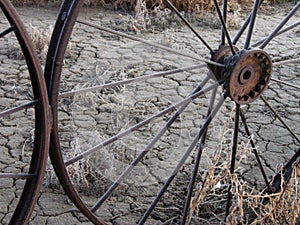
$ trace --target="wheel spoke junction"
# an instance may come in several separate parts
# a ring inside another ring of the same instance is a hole
[[[151,31],[144,30],[134,22],[131,31],[108,19],[104,10],[103,17],[80,8],[84,1],[66,0],[63,5],[57,22],[46,64],[46,79],[49,83],[54,125],[50,155],[61,184],[77,208],[95,224],[102,224],[106,221],[113,224],[123,223],[132,224],[203,224],[204,219],[214,224],[241,218],[241,222],[255,221],[259,209],[251,204],[251,197],[256,196],[258,203],[264,198],[271,198],[281,192],[280,181],[287,182],[298,161],[299,129],[292,121],[300,121],[297,109],[299,80],[297,74],[300,68],[295,61],[298,55],[299,37],[297,40],[297,13],[292,10],[290,18],[285,22],[286,15],[277,15],[266,28],[264,21],[269,21],[269,15],[263,15],[263,0],[255,0],[250,9],[250,15],[240,29],[232,31],[228,24],[230,5],[226,0],[222,1],[223,9],[214,1],[217,18],[221,23],[219,31],[209,29],[190,22],[173,1],[165,0],[165,5],[181,23],[176,29],[160,28],[154,23],[149,25]],[[279,165],[288,171],[284,180],[276,179]],[[246,205],[248,215],[242,214],[239,203]],[[252,44],[260,46],[268,39],[266,48],[252,48]],[[91,196],[94,201],[87,203],[83,200]],[[230,36],[234,31],[239,33],[234,39]],[[126,18],[114,15],[117,21]],[[72,49],[65,49],[69,41]],[[271,107],[261,99],[268,99]],[[273,31],[279,24],[280,28]],[[277,42],[283,42],[281,47]],[[275,117],[272,108],[277,113]]]

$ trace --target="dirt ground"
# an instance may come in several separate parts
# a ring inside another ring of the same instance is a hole
[[[190,94],[206,75],[208,69],[203,68],[182,73],[174,77],[166,77],[149,80],[142,85],[117,87],[99,98],[99,91],[60,102],[61,144],[67,158],[104,140],[107,136],[115,134],[133,123],[133,119],[138,122],[171,104],[180,101]],[[195,60],[180,55],[158,50],[135,41],[122,38],[78,25],[67,52],[67,57],[65,61],[61,91],[67,91],[115,80],[177,68],[195,65]],[[181,116],[175,124],[136,170],[121,186],[120,190],[99,211],[100,216],[112,224],[136,224],[142,212],[169,176],[198,131],[205,118],[209,101],[209,94],[202,99],[195,101]],[[125,167],[158,131],[166,118],[161,118],[158,123],[151,123],[138,132],[116,142],[112,147],[103,149],[101,156],[94,154],[86,160],[84,172],[78,164],[70,168],[73,181],[87,205],[93,205],[109,182],[115,180]],[[185,51],[192,55],[207,57],[207,51],[191,31],[166,12],[162,15],[156,14],[151,23],[121,12],[112,12],[101,9],[85,9],[79,18],[85,20],[89,19],[94,23],[99,24],[176,49],[178,52]],[[299,148],[299,144],[274,116],[261,100],[250,106],[244,106],[253,137],[257,142],[268,177]],[[41,193],[29,224],[36,225],[91,224],[73,205],[60,186],[52,169],[49,161]],[[32,115],[30,111],[18,116],[24,119],[21,124],[1,121],[1,144],[0,167],[18,171],[26,169],[26,158],[22,158],[32,143]],[[16,98],[14,93],[21,94],[26,99],[29,94],[28,79],[23,82],[19,77],[26,76],[25,62],[17,57],[17,53],[8,41],[0,46],[1,82],[8,81],[1,89],[1,107],[17,103],[22,97]],[[178,219],[183,206],[183,199],[195,157],[194,152],[172,185],[169,192],[150,219],[147,224],[178,224]],[[230,156],[228,151],[231,141],[233,102],[227,101],[210,129],[207,148],[198,180],[200,184],[206,170],[210,168],[215,151],[221,142],[224,148],[221,162],[222,166]],[[264,96],[268,99],[299,137],[299,90],[272,81]],[[37,37],[43,37],[39,51],[40,58],[44,62],[46,49],[43,43],[50,39],[49,33],[55,22],[58,8],[50,6],[45,7],[23,7],[18,10],[26,25]],[[299,56],[300,30],[297,28],[285,35],[277,37],[266,49],[274,60]],[[238,172],[246,182],[254,186],[261,184],[261,178],[257,176],[257,166],[253,157],[248,139],[241,138],[239,162],[241,166]],[[18,182],[9,181],[0,186],[1,205],[0,216],[0,223],[6,225],[20,190]],[[275,15],[265,9],[258,17],[253,43],[262,39],[276,26],[286,13],[289,6],[285,6],[282,10],[274,9]],[[218,43],[220,36],[220,30],[213,17],[206,15],[193,20],[193,24],[200,34],[211,43]],[[299,63],[274,67],[273,77],[300,86]],[[232,24],[231,32],[235,35],[244,15],[236,14],[229,18]],[[219,224],[219,222],[209,222],[204,212],[204,219],[196,215],[191,224]],[[299,21],[300,16],[299,12],[290,20],[289,25]],[[0,22],[0,27],[4,26],[5,22]],[[6,151],[10,152],[7,157]]]

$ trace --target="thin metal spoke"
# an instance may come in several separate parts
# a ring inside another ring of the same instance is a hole
[[[145,223],[145,222],[163,195],[177,174],[180,169],[184,164],[194,148],[199,140],[203,135],[207,129],[212,120],[223,104],[227,96],[223,95],[219,101],[216,106],[212,111],[201,128],[199,132],[179,162],[173,171],[171,175],[167,180],[152,203],[142,217],[138,224],[140,225]]]
[[[188,187],[188,193],[185,202],[184,206],[183,215],[181,222],[181,225],[184,225],[186,222],[187,217],[191,202],[193,190],[195,185],[197,174],[198,176],[199,165],[200,167],[200,162],[203,150],[206,138],[207,131],[207,129],[201,137],[199,147],[197,153],[197,154],[194,165],[193,173],[192,173]],[[212,93],[211,95],[211,99],[206,118],[208,118],[214,106],[215,100],[216,98],[217,88],[215,88]]]
[[[162,0],[180,17],[180,18],[191,30],[200,40],[206,47],[210,52],[212,54],[214,51],[213,50],[208,44],[198,33],[193,27],[182,15],[172,3],[168,0]]]
[[[170,118],[165,125],[154,137],[145,148],[130,164],[122,173],[118,178],[109,188],[93,207],[91,210],[94,212],[96,211],[110,195],[122,182],[127,176],[134,168],[143,158],[149,151],[154,145],[158,140],[160,140],[163,135],[174,122],[178,117],[185,109],[189,103],[187,103],[183,105],[177,110],[174,113]],[[199,88],[201,88],[202,87],[197,87],[193,93],[197,93]]]
[[[297,89],[300,89],[300,86],[296,85],[283,81],[273,78],[271,78],[272,81],[286,85]]]
[[[8,109],[4,111],[0,112],[0,117],[8,116],[9,115],[15,113],[24,109],[26,109],[36,105],[41,102],[38,100],[34,100],[34,101],[26,103],[10,109]]]
[[[255,0],[255,1],[252,11],[250,19],[250,23],[249,25],[248,32],[247,34],[245,43],[244,48],[247,49],[249,48],[252,35],[255,23],[257,13],[260,2],[260,0]]]
[[[259,167],[267,187],[268,191],[271,191],[271,188],[262,164],[254,142],[252,138],[250,138],[250,143],[252,147],[252,150],[256,158],[257,164],[258,162]],[[244,113],[241,110],[240,114],[242,121],[244,125],[245,130],[248,137],[251,137],[251,134],[248,126],[246,120]]]
[[[202,65],[198,65],[180,68],[161,72],[156,73],[138,77],[128,79],[120,81],[113,82],[105,84],[98,85],[86,88],[84,88],[77,90],[66,92],[59,94],[58,98],[61,99],[61,98],[72,97],[75,95],[85,94],[85,93],[93,91],[100,91],[100,90],[114,87],[127,84],[134,82],[138,82],[154,78],[161,77],[191,70],[196,69],[202,68],[208,66],[205,64],[200,64]]]
[[[188,97],[173,105],[172,105],[165,109],[155,114],[150,117],[131,127],[127,129],[116,135],[109,138],[103,142],[95,146],[94,147],[79,154],[73,158],[65,162],[65,165],[68,166],[76,162],[93,153],[123,137],[144,126],[153,120],[158,118],[168,113],[176,110],[180,107],[184,105],[188,104],[198,97],[202,96],[219,85],[218,81],[217,83],[214,84]],[[206,82],[211,78],[207,77],[206,76],[205,82]]]
[[[0,173],[0,179],[3,178],[21,179],[26,179],[31,178],[36,176],[35,174],[19,173],[13,174],[15,173]]]
[[[16,31],[16,30],[15,26],[12,26],[8,28],[7,29],[0,33],[0,38],[4,37],[6,35],[14,31]]]
[[[249,25],[252,14],[253,11],[251,11],[250,15],[249,15],[240,29],[234,38],[232,42],[233,42],[234,45],[236,45],[236,44],[244,32],[248,26]],[[260,0],[259,5],[260,7],[261,5],[262,4],[264,0]]]
[[[294,168],[297,168],[300,162],[300,147],[297,151],[289,161],[284,165],[283,169],[274,176],[274,178],[271,183],[272,191],[271,193],[275,193],[279,192],[282,187],[282,177],[284,178],[285,185],[289,178],[290,178]],[[285,176],[282,176],[283,174]]]
[[[282,124],[290,133],[298,142],[299,144],[300,142],[300,141],[298,137],[291,129],[284,121],[282,118],[271,105],[262,95],[261,97],[260,97],[268,108],[272,111],[275,116]]]
[[[292,63],[300,62],[300,58],[294,58],[292,59],[288,59],[280,61],[279,61],[272,63],[272,67],[274,67],[287,64]]]
[[[161,49],[180,55],[186,57],[199,61],[199,60],[208,64],[214,65],[220,67],[224,67],[224,65],[217,63],[207,59],[201,57],[197,55],[188,54],[181,52],[183,51],[178,51],[174,49],[167,47],[166,46],[151,42],[137,37],[130,35],[104,27],[100,25],[89,22],[88,22],[81,20],[77,20],[78,23],[86,25],[115,35],[119,36],[136,41],[155,47]]]
[[[227,18],[227,7],[228,3],[227,5],[227,0],[223,0],[223,13],[222,13],[225,24],[226,24]],[[221,46],[225,45],[225,33],[222,27],[221,42]]]
[[[296,22],[295,24],[289,26],[284,29],[282,29],[274,35],[274,38],[282,34],[284,34],[284,33],[289,31],[300,25],[300,22]],[[265,37],[265,38],[259,41],[252,45],[252,47],[256,47],[263,43],[266,39],[268,37]]]
[[[231,158],[230,175],[232,175],[233,174],[235,169],[235,165],[237,149],[238,139],[239,127],[240,109],[240,105],[236,103],[235,117],[234,120],[234,131],[233,135],[232,152]],[[226,219],[226,218],[229,214],[230,206],[231,208],[232,193],[231,188],[232,190],[232,183],[230,178],[227,194],[228,192],[226,207],[225,221]]]
[[[269,43],[277,34],[280,30],[288,21],[296,12],[300,6],[300,2],[298,2],[294,7],[288,14],[278,25],[269,35],[259,47],[260,49],[264,49]]]
[[[224,32],[228,43],[230,47],[232,54],[235,55],[235,53],[231,39],[226,26],[225,21],[222,15],[221,11],[217,2],[217,0],[214,0],[214,4],[217,11],[218,16],[220,21],[222,25],[222,32]]]

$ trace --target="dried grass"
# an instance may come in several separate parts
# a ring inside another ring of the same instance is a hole
[[[205,179],[202,185],[199,189],[194,198],[191,207],[191,213],[189,219],[189,224],[193,218],[207,218],[206,223],[209,224],[223,223],[232,225],[237,224],[265,224],[287,224],[291,225],[299,223],[300,203],[300,199],[298,177],[299,176],[295,171],[288,185],[282,189],[279,193],[271,194],[267,194],[251,186],[238,178],[237,174],[229,175],[228,168],[224,167],[222,168],[216,164],[207,171],[204,175]],[[228,184],[229,179],[231,176],[232,192],[232,203],[229,215],[224,223],[224,214],[226,203],[226,192],[229,187],[224,184]]]
[[[42,63],[44,63],[46,58],[51,37],[53,28],[50,25],[48,28],[44,29],[38,28],[34,26],[30,23],[27,28],[28,33],[31,39],[35,49]],[[13,59],[24,59],[24,56],[22,50],[17,43],[17,40],[14,38],[12,38],[14,44],[11,47],[9,53],[9,57]]]
[[[29,28],[28,30],[29,34],[37,52],[39,57],[42,62],[44,62],[46,58],[51,37],[53,29],[52,25],[45,29],[38,28],[34,26],[31,24],[29,24]]]
[[[202,182],[198,183],[198,186],[190,207],[189,223],[196,218],[206,224],[249,225],[270,225],[285,224],[292,225],[299,224],[300,220],[299,216],[300,212],[300,195],[299,184],[300,166],[294,169],[293,174],[287,184],[281,183],[281,189],[278,193],[268,194],[260,187],[253,186],[244,180],[238,175],[243,166],[247,157],[251,152],[250,143],[241,143],[238,150],[241,154],[236,164],[235,174],[230,174],[230,139],[231,138],[227,138],[231,132],[228,126],[225,124],[223,132],[222,139],[219,144],[219,150],[215,152],[213,156],[206,156],[206,159],[209,163],[208,169],[202,174]],[[232,201],[229,215],[224,222],[228,186],[231,185]]]
[[[208,11],[214,10],[214,5],[213,0],[170,0],[177,8],[179,11],[190,12],[205,11],[210,10]],[[86,0],[85,3],[86,6],[104,6],[108,7],[112,9],[120,9],[133,11],[138,4],[140,0]],[[20,6],[28,4],[32,5],[32,4],[36,5],[47,4],[52,4],[54,3],[58,5],[64,0],[12,0],[12,3]],[[147,9],[153,9],[159,6],[164,9],[165,5],[162,0],[142,0],[145,2]],[[252,4],[253,0],[252,1],[244,0],[239,0],[237,1],[229,1],[229,4],[234,4],[247,5]],[[266,1],[270,4],[273,4],[289,2],[295,2],[298,0],[270,0]],[[218,0],[219,4],[221,4],[222,0]]]

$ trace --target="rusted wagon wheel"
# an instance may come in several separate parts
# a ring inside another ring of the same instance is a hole
[[[115,22],[106,17],[106,12],[101,12],[83,7],[84,1],[65,0],[61,8],[51,42],[46,65],[46,80],[53,112],[54,127],[51,139],[50,156],[60,182],[71,199],[81,212],[95,224],[105,224],[105,221],[115,224],[186,224],[188,216],[190,224],[203,224],[213,214],[215,219],[230,220],[236,201],[243,201],[233,196],[238,189],[237,183],[254,187],[267,193],[281,193],[299,162],[299,106],[299,2],[279,19],[276,13],[277,22],[259,10],[263,0],[255,0],[244,23],[237,29],[229,29],[226,24],[229,8],[228,3],[224,0],[222,8],[214,1],[217,16],[221,29],[211,32],[204,27],[193,27],[168,0],[166,4],[187,28],[177,27],[159,32],[153,31],[148,27],[148,32],[132,34],[126,30],[125,21],[134,33],[148,26],[168,25],[163,15],[176,22],[168,10],[155,11],[157,20],[147,21],[148,15],[141,12],[144,20],[139,17],[112,15],[119,19]],[[209,205],[197,205],[205,194],[210,199],[212,195],[219,196]],[[218,205],[213,213],[201,214],[201,210],[216,204]]]
[[[5,0],[0,0],[1,15],[0,54],[0,79],[1,85],[0,89],[1,109],[0,115],[1,125],[0,133],[1,137],[0,176],[0,180],[1,224],[27,224],[37,201],[44,175],[47,159],[50,135],[49,109],[47,91],[40,64],[28,34],[16,11],[10,2]]]

